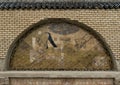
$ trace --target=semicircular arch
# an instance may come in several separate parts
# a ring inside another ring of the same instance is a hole
[[[116,65],[114,57],[111,50],[109,46],[105,41],[103,37],[97,32],[90,27],[82,23],[75,20],[66,19],[58,18],[52,18],[48,19],[42,20],[32,25],[22,32],[14,41],[11,45],[8,51],[8,53],[6,57],[6,67],[5,65],[6,70],[116,70]],[[36,46],[36,41],[38,46],[37,48]],[[40,50],[42,46],[42,51],[40,51]],[[24,57],[28,55],[30,56],[28,57]],[[85,44],[88,42],[89,42],[89,44]],[[64,44],[62,43],[68,43],[66,44],[62,45]],[[43,56],[45,58],[42,60]],[[38,35],[40,36],[38,38],[37,34]],[[42,45],[41,42],[44,42]],[[38,56],[39,57],[34,57],[34,56]],[[36,36],[32,36],[32,35],[36,35]],[[21,54],[25,54],[24,53],[26,54],[24,55]],[[23,55],[21,56],[19,56],[19,55]],[[69,61],[68,62],[68,63],[65,62]],[[59,40],[58,38],[59,35]],[[55,40],[57,41],[52,41]],[[90,48],[89,50],[87,49]],[[59,56],[60,58],[57,57]],[[69,57],[64,57],[67,56]],[[61,59],[64,58],[63,60]],[[22,64],[17,64],[20,63]],[[46,30],[47,28],[47,32]],[[51,36],[52,34],[52,38]],[[48,48],[49,46],[49,50]],[[47,52],[46,50],[47,48]],[[56,55],[55,53],[56,51]]]

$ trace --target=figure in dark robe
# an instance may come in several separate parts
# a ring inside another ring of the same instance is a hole
[[[41,53],[45,51],[47,48],[48,50],[48,40],[50,42],[53,47],[57,47],[57,46],[54,41],[50,33],[48,32],[44,32],[42,33],[36,37],[37,44],[39,45],[39,52]]]

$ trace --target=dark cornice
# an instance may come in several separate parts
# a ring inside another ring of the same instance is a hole
[[[119,9],[120,7],[120,2],[0,2],[0,9]]]

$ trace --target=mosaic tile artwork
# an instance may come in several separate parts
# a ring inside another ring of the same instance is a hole
[[[77,26],[71,24],[65,23],[50,23],[52,24],[47,24],[36,28],[30,32],[23,38],[20,40],[18,45],[15,49],[14,53],[11,57],[10,64],[9,68],[12,70],[110,70],[112,69],[111,65],[111,61],[110,56],[108,56],[106,52],[103,48],[99,41],[91,34],[83,29]]]

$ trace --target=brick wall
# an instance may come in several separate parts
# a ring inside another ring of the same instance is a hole
[[[114,55],[115,59],[119,60],[120,58],[120,9],[106,9],[108,10],[100,9],[81,9],[63,10],[52,10],[42,9],[40,10],[0,10],[0,58],[5,58],[5,57],[7,54],[8,49],[10,45],[19,34],[26,29],[31,25],[38,22],[38,21],[42,20],[46,18],[68,18],[72,20],[78,20],[78,21],[83,23],[87,25],[92,28],[98,32],[103,36],[105,40],[109,45],[112,50],[112,51]]]

